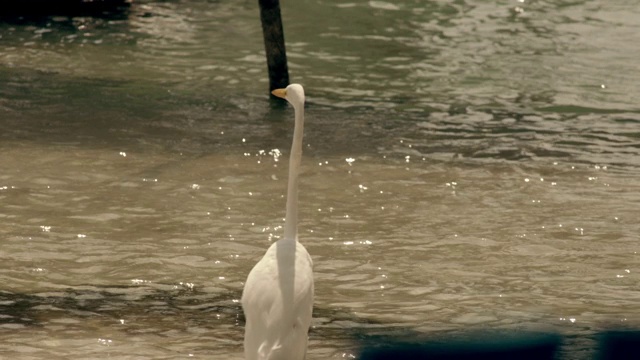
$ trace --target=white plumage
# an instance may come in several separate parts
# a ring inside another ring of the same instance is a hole
[[[302,143],[304,120],[304,103],[305,99],[303,87],[294,83],[283,89],[273,90],[273,94],[283,98],[293,105],[295,112],[295,123],[290,162],[284,237],[271,245],[263,257],[250,272],[246,281],[242,297],[242,304],[246,320],[244,346],[245,360],[301,360],[305,358],[309,328],[311,323],[314,291],[312,260],[304,246],[297,241],[297,208],[298,176],[302,153]]]

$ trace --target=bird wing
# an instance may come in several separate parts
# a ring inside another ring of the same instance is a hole
[[[307,333],[311,322],[314,290],[312,264],[311,258],[302,245],[296,243],[295,260],[289,265],[278,264],[277,255],[275,247],[271,247],[262,259],[257,263],[248,276],[242,298],[243,309],[246,317],[245,340],[245,353],[248,358],[255,355],[255,359],[302,359],[306,351]]]

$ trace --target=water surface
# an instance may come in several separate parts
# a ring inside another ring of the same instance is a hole
[[[300,201],[300,237],[315,261],[316,297],[308,358],[315,359],[355,357],[362,339],[381,335],[436,339],[484,329],[550,331],[565,335],[564,359],[582,359],[593,354],[595,334],[603,329],[639,326],[638,300],[640,184],[640,112],[637,105],[640,49],[637,6],[632,2],[460,1],[305,1],[282,3],[292,80],[305,85],[308,101]],[[0,270],[0,351],[8,357],[24,359],[60,358],[241,358],[243,322],[239,300],[246,275],[271,242],[282,236],[292,109],[269,103],[258,11],[254,2],[138,1],[127,11],[102,17],[10,18],[0,23],[0,247],[4,263]]]

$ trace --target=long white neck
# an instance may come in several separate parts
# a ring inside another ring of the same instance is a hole
[[[284,241],[297,241],[298,209],[298,177],[302,154],[302,145],[304,122],[304,105],[295,108],[295,121],[293,139],[289,163],[289,172],[286,213],[284,232]]]

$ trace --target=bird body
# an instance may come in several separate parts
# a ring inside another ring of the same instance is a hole
[[[270,246],[261,260],[256,264],[247,277],[241,301],[246,320],[244,346],[246,360],[301,360],[305,358],[307,346],[307,336],[311,321],[314,295],[313,266],[311,257],[303,245],[297,241],[298,176],[302,153],[302,140],[304,120],[304,91],[301,85],[293,84],[284,89],[273,90],[272,94],[284,98],[293,105],[295,112],[295,123],[290,160],[284,237]]]
[[[242,300],[243,308],[247,319],[245,333],[245,360],[287,360],[304,359],[307,347],[307,335],[311,320],[314,288],[311,257],[300,242],[283,239],[271,245],[264,256],[255,266],[248,276],[246,284],[252,286],[252,291],[244,291]]]

